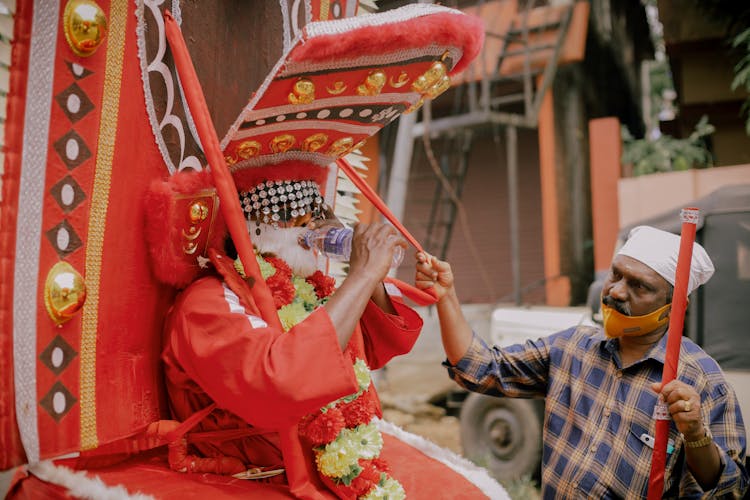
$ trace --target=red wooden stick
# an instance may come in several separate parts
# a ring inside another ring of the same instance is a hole
[[[343,158],[339,158],[337,161],[338,166],[373,205],[419,252],[424,252],[424,250],[419,242],[409,232],[390,210],[383,200],[378,195],[356,172],[352,166]],[[431,288],[420,290],[413,286],[394,278],[386,278],[386,281],[391,283],[398,287],[409,299],[420,305],[430,305],[436,302],[435,291]]]
[[[667,344],[665,360],[662,377],[662,386],[675,379],[677,372],[687,299],[687,292],[690,274],[693,246],[695,239],[699,210],[695,208],[686,208],[681,211],[682,227],[680,245],[677,264],[673,299],[667,335]],[[655,425],[655,440],[650,473],[648,492],[648,500],[654,500],[662,498],[666,460],[666,452],[670,422],[671,418],[666,410],[662,409],[661,416],[657,418]]]
[[[262,316],[271,326],[282,328],[271,293],[262,277],[255,256],[243,212],[240,206],[236,186],[223,158],[218,138],[214,129],[200,84],[179,27],[169,11],[164,12],[166,34],[190,111],[193,117],[199,137],[210,166],[212,177],[220,199],[220,208],[246,274],[255,280],[252,289],[253,297]]]

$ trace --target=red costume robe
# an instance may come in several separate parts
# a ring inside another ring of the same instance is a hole
[[[341,397],[357,392],[358,386],[354,375],[353,362],[356,358],[364,359],[371,369],[382,368],[392,357],[408,352],[414,344],[422,327],[421,317],[397,297],[391,297],[397,315],[387,314],[372,302],[368,304],[345,351],[341,351],[335,329],[325,309],[320,307],[287,332],[267,325],[260,315],[250,295],[250,288],[231,267],[216,262],[224,277],[212,276],[201,279],[190,285],[178,298],[168,318],[163,355],[167,388],[174,417],[181,421],[215,402],[218,407],[193,430],[202,432],[253,427],[268,431],[261,434],[223,441],[198,443],[196,447],[204,456],[227,456],[240,459],[247,467],[276,467],[294,460],[308,471],[301,489],[291,486],[295,495],[330,494],[318,478],[311,452],[312,445],[299,436],[296,427],[302,417]],[[374,399],[380,416],[380,406],[373,388],[361,396]],[[289,437],[292,442],[285,445],[280,435]],[[285,481],[285,476],[277,476],[272,482]],[[299,457],[300,450],[304,455],[304,465]]]

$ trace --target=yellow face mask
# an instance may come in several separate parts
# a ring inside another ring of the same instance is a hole
[[[627,316],[617,311],[617,310],[602,303],[601,310],[603,318],[604,330],[607,337],[611,338],[615,338],[627,336],[641,336],[652,332],[668,323],[671,309],[671,303],[668,304],[648,314],[640,316]]]

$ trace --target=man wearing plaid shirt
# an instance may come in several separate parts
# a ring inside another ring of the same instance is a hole
[[[665,401],[671,418],[664,487],[665,498],[742,497],[750,479],[745,468],[745,427],[736,397],[717,363],[692,341],[683,337],[677,378],[663,387],[660,383],[666,351],[667,332],[679,247],[679,236],[642,225],[632,231],[628,240],[615,257],[602,291],[603,328],[581,326],[570,328],[547,337],[506,348],[490,347],[472,332],[461,312],[449,264],[419,253],[415,283],[422,288],[433,286],[439,299],[437,306],[450,377],[468,390],[501,397],[546,398],[543,441],[542,498],[646,498],[648,488],[655,422],[653,415],[658,399]],[[694,244],[688,293],[707,281],[715,270],[702,246]]]

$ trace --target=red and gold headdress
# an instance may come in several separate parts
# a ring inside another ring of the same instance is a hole
[[[316,209],[315,198],[323,196],[329,205],[333,205],[336,189],[336,161],[357,149],[370,137],[403,113],[417,110],[426,99],[434,98],[450,87],[450,76],[462,70],[477,54],[483,39],[482,21],[456,10],[432,5],[416,4],[383,13],[307,24],[237,118],[221,142],[222,153],[238,190],[243,193],[245,212],[273,222],[273,203],[251,199],[257,187],[268,182],[313,182],[316,186],[309,209]],[[160,239],[174,252],[152,251],[159,277],[179,286],[190,282],[200,271],[196,254],[185,254],[180,246]],[[172,223],[162,217],[163,211],[155,211],[151,223],[157,226]],[[162,266],[163,259],[182,261],[181,266],[170,262]],[[153,233],[160,237],[169,231],[165,229]],[[182,268],[186,273],[175,273],[175,268]]]

